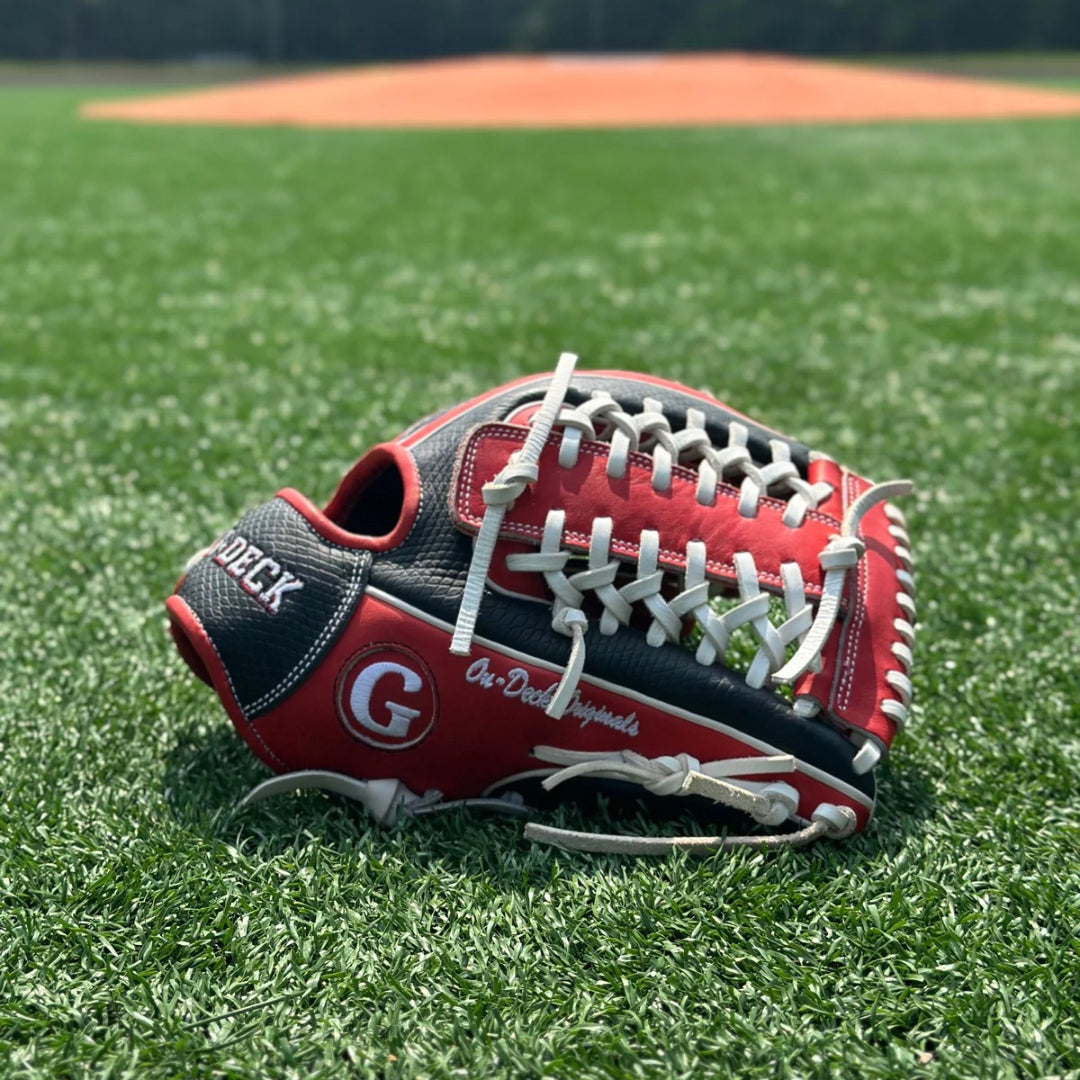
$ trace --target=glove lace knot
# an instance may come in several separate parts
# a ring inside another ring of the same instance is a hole
[[[532,750],[535,758],[560,767],[544,779],[543,786],[548,791],[569,780],[582,777],[637,783],[656,796],[699,796],[744,813],[763,826],[779,826],[797,815],[800,795],[792,785],[773,780],[753,780],[748,777],[794,772],[797,764],[792,756],[780,755],[739,758],[703,763],[687,754],[649,758],[631,751],[591,752],[539,745]],[[837,840],[850,834],[855,828],[855,814],[848,808],[822,803],[811,813],[809,823],[794,833],[760,836],[724,836],[658,837],[585,833],[529,823],[524,830],[528,838],[570,849],[601,853],[662,854],[678,849],[704,851],[745,846],[762,848],[805,845],[824,835]]]

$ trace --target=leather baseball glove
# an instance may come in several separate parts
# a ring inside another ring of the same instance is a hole
[[[903,515],[885,500],[911,491],[907,481],[876,485],[697,391],[650,376],[622,371],[573,372],[576,357],[564,353],[554,374],[521,379],[425,419],[361,457],[322,511],[292,488],[252,511],[193,561],[167,603],[173,637],[190,668],[216,690],[239,733],[275,774],[247,798],[316,786],[359,800],[381,822],[464,803],[528,813],[563,796],[696,809],[723,808],[754,834],[678,837],[601,835],[528,824],[527,835],[567,847],[648,853],[745,845],[773,846],[844,837],[866,826],[874,806],[874,770],[908,715],[914,617],[912,564]]]

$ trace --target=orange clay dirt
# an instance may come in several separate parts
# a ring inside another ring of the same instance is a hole
[[[599,127],[838,122],[1080,115],[1080,94],[878,68],[807,61],[763,55],[721,54],[675,54],[658,56],[487,57],[348,69],[147,98],[86,104],[85,117],[177,124],[286,125],[306,127],[415,127],[424,128]]]

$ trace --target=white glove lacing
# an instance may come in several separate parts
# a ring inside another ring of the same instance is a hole
[[[574,698],[585,660],[585,594],[591,592],[602,604],[599,632],[609,636],[630,623],[633,603],[643,603],[652,618],[646,638],[654,648],[681,639],[684,617],[691,616],[703,634],[694,656],[702,665],[723,661],[733,632],[747,625],[760,642],[744,678],[751,687],[789,684],[808,670],[815,670],[835,622],[846,577],[866,551],[857,531],[864,514],[884,500],[909,493],[913,486],[906,480],[874,485],[857,498],[846,511],[839,534],[833,536],[818,558],[826,575],[816,613],[806,597],[801,570],[795,561],[780,564],[787,618],[777,627],[768,620],[770,597],[760,587],[752,552],[733,554],[740,604],[719,615],[709,606],[708,553],[703,541],[688,542],[682,590],[669,601],[662,594],[665,571],[659,568],[659,532],[647,529],[640,532],[636,579],[618,588],[616,580],[625,563],[611,556],[612,518],[593,519],[587,568],[567,575],[567,564],[577,556],[562,545],[565,512],[555,508],[547,513],[539,552],[508,555],[506,565],[512,571],[541,573],[554,595],[552,628],[573,639],[567,663],[546,712],[553,718],[561,717]],[[450,651],[461,656],[469,654],[487,577],[503,518],[527,485],[537,480],[540,455],[554,426],[563,428],[558,464],[566,469],[575,465],[583,438],[610,442],[607,472],[614,479],[624,476],[631,451],[652,456],[652,486],[657,492],[670,489],[673,465],[697,465],[697,502],[711,506],[719,483],[741,478],[738,511],[743,517],[755,517],[762,496],[788,498],[782,521],[794,529],[833,492],[829,483],[811,484],[801,478],[784,441],[770,440],[773,462],[757,466],[747,450],[748,428],[737,421],[729,423],[729,445],[721,450],[710,444],[703,411],[688,409],[686,428],[673,432],[659,402],[646,397],[642,412],[631,417],[604,391],[576,408],[563,407],[576,356],[564,352],[522,449],[512,455],[506,467],[482,489],[486,509],[476,541]],[[905,688],[890,680],[906,706]],[[798,645],[790,660],[785,661],[788,645]]]

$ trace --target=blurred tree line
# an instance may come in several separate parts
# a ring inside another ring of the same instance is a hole
[[[196,56],[242,56],[266,61],[355,60],[425,57],[495,51],[652,51],[673,49],[741,49],[830,54],[1080,48],[1080,0],[0,0],[0,56],[25,58],[180,59]]]

